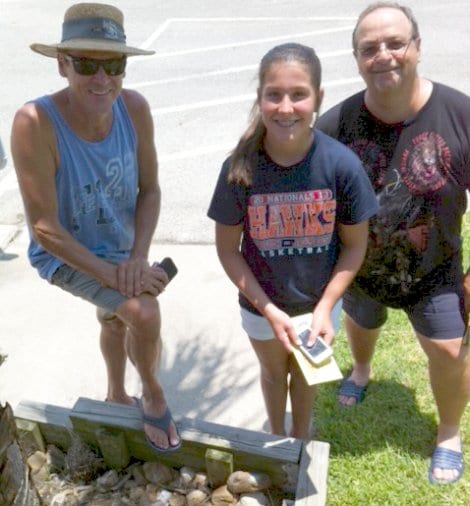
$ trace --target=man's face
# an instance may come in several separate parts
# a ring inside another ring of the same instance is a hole
[[[122,87],[122,82],[124,75],[125,61],[122,70],[118,65],[124,55],[117,53],[82,51],[69,51],[68,53],[59,55],[59,67],[62,75],[68,79],[70,88],[74,94],[74,96],[81,104],[84,108],[96,112],[105,112],[111,109],[113,103],[120,94]],[[97,61],[103,62],[106,66],[100,65],[96,66]]]
[[[372,12],[361,21],[357,31],[357,49],[355,55],[359,71],[370,92],[387,93],[392,92],[412,83],[417,75],[416,70],[420,53],[420,39],[413,39],[411,23],[401,10],[390,8],[381,8]]]

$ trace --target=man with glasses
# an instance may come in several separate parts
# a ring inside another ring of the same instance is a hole
[[[139,406],[143,413],[144,429],[149,445],[158,453],[177,451],[181,443],[161,386],[157,379],[161,350],[159,305],[156,298],[165,288],[169,279],[162,268],[149,264],[148,256],[160,209],[160,199],[153,122],[148,104],[139,93],[122,88],[127,57],[154,53],[126,45],[122,13],[119,9],[105,4],[81,3],[72,6],[65,13],[61,42],[57,44],[34,44],[30,47],[40,54],[57,59],[59,73],[69,83],[64,89],[26,104],[16,114],[12,130],[12,153],[30,228],[31,240],[28,252],[30,262],[45,280],[94,304],[101,327],[100,343],[108,374],[107,401]],[[142,380],[143,395],[140,400],[127,395],[124,381],[127,356],[133,362]]]
[[[470,397],[470,359],[464,337],[470,306],[470,271],[464,274],[462,260],[461,220],[466,208],[466,192],[470,187],[470,98],[458,91],[420,77],[417,71],[421,42],[417,23],[410,9],[393,2],[378,2],[367,7],[360,15],[353,33],[353,53],[367,88],[327,111],[319,120],[318,127],[353,149],[362,160],[376,191],[381,210],[370,224],[368,255],[355,281],[344,298],[345,326],[354,359],[353,371],[340,387],[338,402],[347,407],[363,402],[371,373],[371,362],[380,330],[387,317],[386,307],[400,308],[406,312],[428,360],[431,385],[439,416],[436,448],[433,453],[429,474],[430,483],[446,484],[456,482],[463,474],[463,444],[460,433],[460,421]]]

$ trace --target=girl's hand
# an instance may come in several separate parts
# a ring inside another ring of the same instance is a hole
[[[315,308],[313,312],[312,319],[312,323],[311,328],[313,336],[320,336],[324,339],[327,344],[332,345],[334,341],[335,337],[335,332],[331,316],[331,311],[323,308],[319,302]]]
[[[291,353],[293,345],[299,345],[300,341],[290,318],[288,314],[271,304],[269,308],[265,311],[265,315],[273,330],[275,336],[282,344],[288,353]]]

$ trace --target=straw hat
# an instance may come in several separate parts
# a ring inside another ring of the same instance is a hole
[[[56,57],[58,51],[67,50],[108,51],[122,53],[128,56],[154,54],[155,52],[127,46],[123,23],[124,19],[123,13],[117,8],[111,5],[95,3],[80,3],[72,6],[65,13],[62,28],[62,39],[60,43],[50,45],[35,43],[30,46],[32,50],[49,57]]]

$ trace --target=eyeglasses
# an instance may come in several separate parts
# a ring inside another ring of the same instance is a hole
[[[117,76],[124,73],[126,66],[127,60],[126,56],[103,60],[94,59],[83,57],[75,57],[68,55],[64,55],[65,59],[72,62],[75,72],[80,75],[89,76],[95,75],[101,66],[108,76]]]
[[[415,37],[413,37],[406,41],[393,40],[395,41],[385,41],[379,44],[369,45],[360,48],[359,47],[357,51],[361,57],[368,59],[375,59],[380,53],[383,50],[395,57],[397,56],[399,57],[404,55],[407,51],[409,46],[414,39],[415,41]]]

